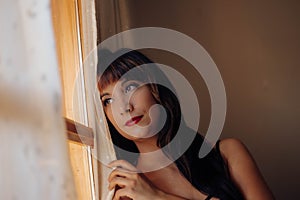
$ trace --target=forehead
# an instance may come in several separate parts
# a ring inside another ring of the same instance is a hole
[[[123,81],[119,81],[121,80],[112,82],[104,87],[105,88],[101,88],[100,93],[102,94],[107,93],[112,94],[113,90],[117,88],[118,86],[120,89],[120,86]]]
[[[124,78],[122,79],[121,79],[117,81],[112,82],[110,83],[100,90],[100,93],[110,93],[110,94],[114,91],[112,90],[116,90],[121,89],[125,82],[129,81],[130,80]]]
[[[101,95],[106,94],[112,94],[114,92],[118,92],[124,89],[127,85],[127,83],[133,83],[133,82],[138,84],[138,87],[143,87],[141,86],[148,85],[143,81],[132,79],[129,80],[125,78],[117,81],[112,82],[102,89],[100,91]]]

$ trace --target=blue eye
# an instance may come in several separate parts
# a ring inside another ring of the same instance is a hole
[[[105,107],[113,102],[113,99],[112,98],[108,98],[104,100],[103,99],[103,104]]]
[[[124,93],[125,91],[125,94],[136,89],[139,85],[136,83],[132,83],[128,84],[125,88]]]

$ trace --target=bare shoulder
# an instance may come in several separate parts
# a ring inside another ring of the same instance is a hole
[[[220,141],[220,150],[224,160],[225,160],[227,164],[229,169],[232,173],[232,175],[234,175],[239,172],[239,169],[241,169],[241,172],[245,172],[244,170],[245,168],[249,168],[253,169],[252,172],[254,171],[258,171],[258,169],[254,160],[254,159],[249,151],[243,142],[238,139],[232,138],[228,138]]]
[[[233,159],[237,157],[238,157],[242,158],[239,156],[252,158],[252,157],[246,146],[245,146],[243,142],[238,139],[234,138],[227,138],[220,141],[220,150],[223,156],[226,160]]]
[[[234,138],[225,138],[227,139],[222,139],[220,142],[220,146],[222,146],[222,150],[227,151],[229,151],[241,149],[245,149],[246,148],[242,141],[238,139]]]
[[[232,179],[241,191],[246,199],[252,199],[261,200],[259,199],[269,200],[273,199],[273,196],[267,185],[256,164],[254,159],[245,145],[240,140],[233,138],[229,138],[221,140],[219,145],[221,153],[227,165]]]

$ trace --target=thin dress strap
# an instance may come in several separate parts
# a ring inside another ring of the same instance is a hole
[[[210,200],[213,196],[212,195],[208,195],[205,200]]]
[[[218,154],[221,156],[220,146],[219,148],[220,144],[219,146],[220,143],[220,140],[218,140],[215,145],[217,147],[215,147]],[[205,200],[209,200],[214,196],[210,194],[209,194],[206,198]]]
[[[222,160],[224,168],[227,178],[230,178],[230,175],[226,160],[223,159],[222,154],[220,148],[220,144],[221,140],[218,140],[215,145],[216,151],[219,156]]]
[[[222,140],[219,140],[217,141],[215,147],[216,145],[216,150],[219,155],[221,155],[220,146],[220,141]]]

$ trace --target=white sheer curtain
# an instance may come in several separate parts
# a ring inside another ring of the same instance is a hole
[[[96,68],[91,68],[87,66],[95,66],[92,61],[94,58],[99,59],[104,59],[102,58],[97,58],[97,52],[98,51],[94,50],[85,63],[86,64],[85,69],[87,71],[85,79],[90,81],[87,84],[88,92],[87,97],[91,99],[88,104],[89,109],[89,117],[92,113],[92,119],[90,116],[89,119],[95,120],[94,122],[96,135],[96,139],[95,143],[97,147],[97,156],[100,161],[100,167],[101,171],[100,180],[101,199],[105,199],[108,200],[112,199],[113,191],[108,191],[108,183],[107,178],[111,170],[106,167],[104,163],[108,163],[111,161],[116,159],[115,153],[111,139],[107,129],[106,121],[103,112],[102,105],[100,102],[99,96],[100,96],[95,87],[96,85],[95,78],[96,72]],[[129,19],[128,1],[122,0],[95,0],[96,5],[95,10],[96,10],[97,26],[97,43],[99,44],[107,38],[130,28]],[[119,46],[125,42],[121,40],[116,42],[116,46]]]
[[[83,34],[90,35],[89,39],[93,39],[92,48],[85,49],[86,53],[86,57],[84,60],[84,67],[83,69],[84,73],[85,87],[87,108],[88,120],[88,125],[93,129],[94,135],[94,148],[92,152],[94,160],[94,172],[95,180],[96,188],[95,186],[97,199],[106,200],[111,200],[113,195],[113,191],[108,191],[108,183],[107,179],[111,170],[107,166],[108,163],[116,159],[116,158],[111,138],[107,128],[107,125],[101,102],[100,101],[100,95],[97,89],[96,74],[97,60],[102,58],[97,58],[96,36],[96,25],[93,20],[87,27],[83,27],[84,29]],[[75,104],[74,108],[79,108],[80,105],[76,106]],[[93,23],[95,26],[91,26]]]
[[[61,109],[61,93],[55,49],[55,45],[52,27],[50,0],[0,0],[0,25],[1,29],[0,36],[0,119],[0,199],[6,200],[13,199],[36,200],[44,199],[49,200],[76,199],[76,195],[67,150],[65,129]]]
[[[130,21],[130,12],[128,4],[129,5],[130,1],[126,0],[96,0],[96,5],[97,25],[98,29],[97,33],[98,37],[97,39],[98,43],[108,38],[109,37],[122,31],[130,29],[131,26]]]
[[[97,28],[95,3],[88,0],[84,0],[81,2],[82,6],[82,20],[83,42],[83,56],[84,60],[83,65],[83,70],[85,90],[86,101],[88,121],[88,126],[92,128],[94,133],[94,149],[92,150],[94,162],[94,173],[95,181],[96,199],[107,200],[111,200],[114,192],[108,190],[108,183],[107,179],[111,169],[106,167],[107,164],[116,158],[112,142],[108,131],[106,122],[99,93],[97,89],[96,76],[96,72],[97,62],[99,58],[97,56]],[[101,2],[100,6],[104,8],[106,7],[106,2]],[[77,86],[81,85],[79,78],[77,81]],[[74,107],[80,109],[80,105],[76,105],[76,101]],[[106,30],[98,26],[99,31]],[[74,109],[75,114],[81,112]]]

